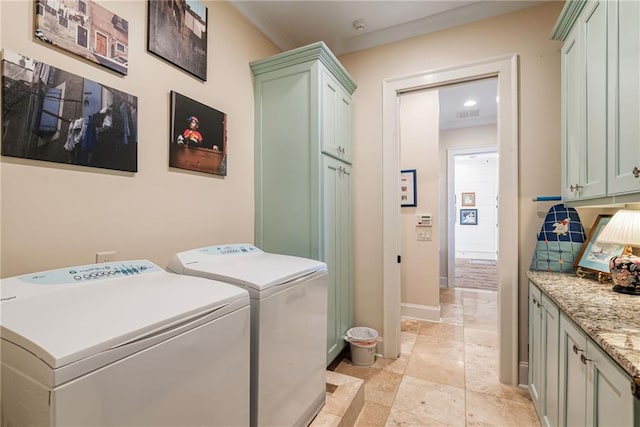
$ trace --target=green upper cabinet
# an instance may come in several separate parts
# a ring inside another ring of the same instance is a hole
[[[564,41],[561,52],[562,68],[562,193],[564,202],[574,202],[578,205],[637,201],[640,193],[640,179],[633,175],[634,168],[640,168],[639,108],[640,48],[640,10],[639,3],[634,1],[598,1],[568,0],[552,33],[552,38]]]
[[[327,365],[331,362],[346,345],[343,337],[351,326],[353,310],[352,267],[351,172],[352,168],[351,145],[351,97],[357,85],[323,42],[319,42],[250,63],[254,78],[255,115],[255,244],[266,251],[326,261],[329,275],[328,295],[327,348]]]
[[[613,62],[610,72],[609,93],[610,91],[609,109],[611,113],[609,123],[609,140],[612,142],[608,160],[608,192],[612,195],[639,192],[640,188],[640,133],[640,1],[609,1],[609,9],[611,33],[617,37],[611,37],[609,44]]]

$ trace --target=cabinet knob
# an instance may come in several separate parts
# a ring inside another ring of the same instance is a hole
[[[632,171],[632,175],[633,174],[635,178],[639,178],[640,176],[640,170],[636,165]]]
[[[589,359],[584,356],[584,354],[581,354],[580,357],[581,362],[582,362],[585,366],[587,361],[591,361],[593,359]]]
[[[574,344],[573,347],[573,352],[576,354],[580,353],[578,352],[582,352],[585,351],[577,347],[578,346]]]
[[[581,191],[579,190],[583,188],[583,186],[581,186],[577,184],[575,186],[571,185],[570,187],[570,191],[572,192],[577,191],[575,192]]]

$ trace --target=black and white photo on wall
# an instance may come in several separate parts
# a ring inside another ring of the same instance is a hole
[[[184,169],[226,176],[227,172],[227,139],[226,134],[227,114],[171,90],[171,132],[169,166]]]
[[[36,0],[34,9],[35,15],[35,27],[34,34],[35,38],[45,43],[52,45],[124,75],[128,75],[128,51],[129,47],[128,36],[129,25],[128,21],[112,12],[94,0]]]
[[[3,95],[2,100],[2,124],[3,128],[1,154],[6,156],[133,172],[137,171],[138,126],[137,121],[137,97],[5,49],[2,64]]]
[[[199,0],[148,0],[148,22],[147,47],[148,51],[204,81],[207,81],[207,7]]]

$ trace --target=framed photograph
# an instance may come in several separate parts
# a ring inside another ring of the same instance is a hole
[[[609,275],[609,261],[611,257],[621,255],[626,245],[596,242],[597,238],[602,230],[610,220],[612,215],[598,215],[580,252],[577,257],[575,266],[582,270],[589,272],[600,273]]]
[[[94,0],[36,0],[34,9],[35,15],[34,37],[42,42],[64,50],[124,75],[128,75],[128,21],[110,11]]]
[[[401,207],[417,207],[416,192],[416,169],[412,169],[410,170],[402,170],[401,173],[400,193],[401,201]]]
[[[462,206],[475,206],[475,193],[473,192],[470,192],[466,193],[462,193]]]
[[[170,133],[171,137],[170,146],[169,166],[184,169],[225,176],[227,172],[227,138],[226,134],[227,114],[173,91],[171,91],[171,126]]]
[[[460,209],[460,225],[478,225],[478,216],[477,209]]]
[[[207,81],[207,8],[201,0],[178,1],[168,1],[148,0],[148,51],[202,80]]]
[[[137,97],[5,49],[2,64],[2,122],[3,130],[1,150],[2,155],[29,159],[131,172],[137,172],[138,124]]]

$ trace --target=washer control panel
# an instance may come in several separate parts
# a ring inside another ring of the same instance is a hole
[[[137,260],[139,261],[117,262],[94,264],[53,270],[26,275],[18,277],[20,281],[34,284],[45,285],[59,285],[91,281],[111,278],[145,274],[162,271],[158,266],[147,260]]]
[[[200,252],[210,255],[225,255],[242,254],[246,254],[262,252],[261,250],[254,246],[249,244],[231,244],[229,245],[221,245],[208,247],[199,249]]]

